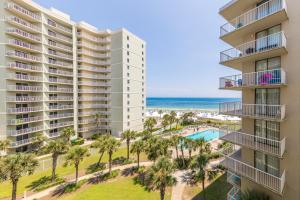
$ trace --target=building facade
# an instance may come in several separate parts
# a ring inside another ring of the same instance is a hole
[[[95,27],[85,22],[76,23],[71,20],[70,16],[52,8],[48,10],[29,0],[5,0],[0,3],[1,20],[0,25],[1,30],[0,35],[1,47],[0,56],[0,100],[1,104],[0,109],[0,139],[8,139],[12,142],[8,151],[25,151],[35,149],[37,144],[37,138],[41,135],[51,138],[56,138],[60,136],[62,130],[67,127],[72,127],[75,131],[77,136],[87,138],[98,132],[109,133],[118,136],[125,130],[129,129],[139,131],[143,129],[145,102],[145,80],[146,66],[145,57],[146,42],[124,29],[114,31],[108,30],[99,30]]]
[[[300,165],[300,147],[299,143],[300,139],[300,85],[299,70],[297,61],[300,48],[300,30],[298,26],[300,22],[299,10],[300,2],[293,0],[233,0],[220,9],[220,15],[224,17],[227,23],[221,27],[220,38],[233,47],[220,53],[220,64],[235,69],[240,70],[241,74],[220,78],[220,88],[230,90],[242,90],[242,102],[220,104],[220,113],[242,117],[242,125],[240,129],[224,128],[221,132],[221,139],[233,143],[233,147],[224,151],[225,157],[223,164],[228,170],[228,181],[234,185],[228,194],[230,200],[239,199],[241,192],[248,190],[260,191],[268,195],[271,200],[277,200],[281,199],[290,200],[300,199],[300,177],[299,173]]]

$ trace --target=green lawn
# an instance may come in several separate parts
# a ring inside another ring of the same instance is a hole
[[[89,186],[78,192],[61,197],[60,200],[97,200],[101,199],[122,200],[160,200],[159,191],[151,192],[146,191],[142,186],[137,184],[135,185],[132,177],[122,177],[122,178],[111,181],[104,183],[97,184]],[[170,200],[171,198],[170,190],[168,190],[166,196],[165,200]]]
[[[227,182],[226,178],[227,176],[226,174],[222,174],[224,175],[220,176],[206,188],[206,200],[226,200],[227,198],[227,196],[226,196],[231,187],[232,186],[228,183]],[[192,186],[194,187],[190,187],[187,189],[185,191],[189,197],[185,199],[196,200],[202,200],[203,198],[203,194],[202,187],[200,186]]]
[[[32,174],[34,175],[26,176],[22,177],[18,183],[17,194],[21,194],[26,190],[26,186],[30,185],[31,183],[32,182],[44,176],[49,176],[51,173],[51,169],[45,171],[36,173]],[[10,197],[12,187],[10,182],[9,181],[5,181],[0,184],[0,198]],[[84,159],[84,160],[80,165],[80,170],[85,169],[92,164],[97,162],[99,157],[99,155],[98,154],[94,154],[89,157]],[[63,167],[61,166],[57,168],[57,174],[61,177],[75,173],[75,170],[73,166]],[[126,148],[120,148],[113,156],[114,158],[122,156],[126,157]],[[108,157],[106,153],[103,157],[102,162],[108,162]],[[141,156],[141,161],[146,160],[146,156],[144,154],[142,155]],[[135,159],[135,155],[131,155],[131,157]]]

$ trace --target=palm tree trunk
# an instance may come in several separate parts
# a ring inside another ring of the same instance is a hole
[[[97,166],[100,166],[100,163],[104,154],[104,152],[102,152],[97,163]]]
[[[77,184],[78,178],[78,173],[79,165],[75,165],[76,175],[75,183]]]
[[[160,200],[164,200],[165,194],[165,188],[166,187],[162,186],[160,188]]]
[[[202,187],[203,195],[203,199],[206,200],[205,187],[205,179],[202,179]]]
[[[137,168],[139,169],[140,155],[139,151],[137,154]]]
[[[12,200],[16,200],[17,188],[17,182],[19,181],[13,181],[12,184],[13,188],[12,189]]]
[[[183,147],[181,146],[182,159],[182,163],[184,167],[185,165],[185,160]]]
[[[177,145],[175,145],[176,154],[177,160],[178,158],[178,149]]]
[[[130,140],[127,139],[127,160],[129,160],[129,152],[130,144]]]
[[[189,159],[191,159],[192,150],[190,148],[189,153]]]
[[[54,154],[53,153],[52,160],[53,160],[52,163],[52,182],[55,181],[56,173],[56,169],[58,156]]]
[[[112,152],[109,152],[109,175],[111,173],[112,163]]]

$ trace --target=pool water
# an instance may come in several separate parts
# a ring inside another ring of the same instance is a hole
[[[194,140],[202,138],[204,138],[205,141],[209,141],[219,138],[219,131],[217,130],[211,129],[210,129],[203,131],[194,133],[194,134],[187,136],[187,138]]]

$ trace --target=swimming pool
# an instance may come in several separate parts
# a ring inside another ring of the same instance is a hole
[[[194,134],[187,136],[185,137],[193,140],[194,140],[202,138],[204,138],[205,141],[209,141],[219,138],[219,131],[214,129],[210,129],[203,131],[194,133]]]

